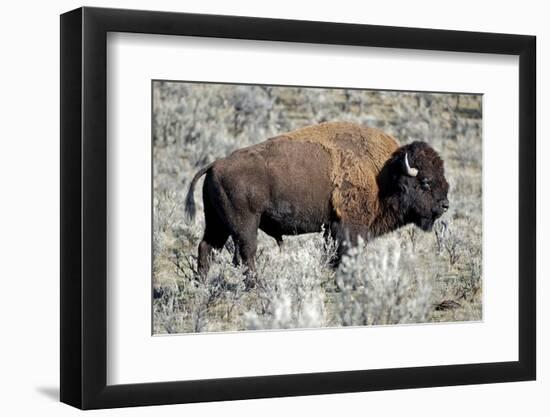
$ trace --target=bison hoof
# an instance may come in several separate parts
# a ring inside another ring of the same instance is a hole
[[[256,280],[253,278],[248,277],[244,279],[245,289],[247,291],[252,289],[256,287]]]

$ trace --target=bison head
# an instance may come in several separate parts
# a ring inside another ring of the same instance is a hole
[[[435,221],[449,208],[449,202],[447,196],[449,187],[445,178],[443,162],[435,150],[424,142],[414,142],[398,149],[386,164],[381,174],[384,184],[380,184],[384,193],[403,223],[413,223],[425,231],[431,231]]]

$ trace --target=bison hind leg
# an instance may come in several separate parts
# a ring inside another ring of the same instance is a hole
[[[278,224],[266,215],[265,214],[261,216],[260,221],[259,228],[265,233],[276,240],[276,243],[281,251],[283,247],[283,237],[282,232]]]
[[[199,244],[198,253],[198,270],[200,278],[204,280],[208,274],[209,266],[209,259],[212,249],[221,250],[224,246],[226,241],[230,234],[224,230],[210,231],[212,230],[207,228],[203,237],[203,238]]]
[[[205,200],[205,231],[202,239],[198,247],[198,270],[200,279],[205,281],[209,268],[209,261],[210,255],[213,249],[219,250],[223,248],[230,234],[228,230],[221,221],[207,200]]]
[[[256,275],[255,257],[257,249],[257,238],[259,222],[258,217],[251,214],[248,216],[241,216],[238,228],[234,228],[231,234],[236,246],[234,261],[241,263],[246,267],[245,276],[245,284],[248,289],[255,287]]]

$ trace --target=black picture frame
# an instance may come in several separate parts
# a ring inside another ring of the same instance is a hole
[[[536,38],[532,36],[287,20],[84,7],[61,15],[61,297],[60,317],[61,321],[61,401],[79,408],[87,409],[275,397],[532,380],[536,378],[536,49]],[[120,32],[328,44],[514,55],[519,56],[519,312],[519,361],[506,362],[264,376],[107,386],[107,304],[107,182],[106,41],[108,32]]]

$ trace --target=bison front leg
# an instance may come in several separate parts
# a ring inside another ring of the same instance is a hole
[[[326,238],[330,237],[336,244],[336,253],[332,258],[330,264],[333,268],[338,268],[342,260],[342,257],[348,253],[352,246],[356,246],[358,242],[358,238],[361,234],[357,227],[338,221],[331,222],[331,225],[328,234],[324,234]]]

